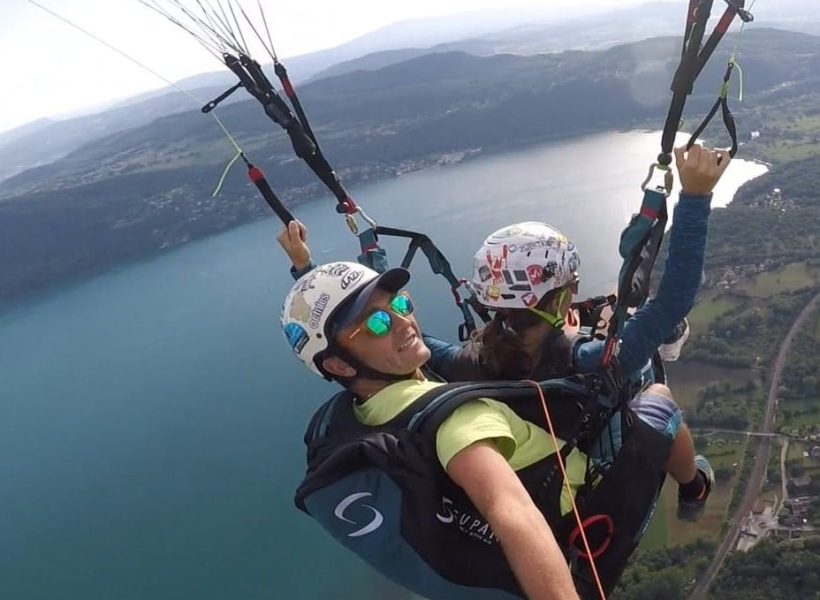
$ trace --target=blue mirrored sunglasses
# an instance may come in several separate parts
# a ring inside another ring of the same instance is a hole
[[[406,317],[412,314],[414,310],[414,306],[409,296],[404,292],[393,298],[388,306],[390,313],[387,310],[381,309],[374,310],[364,321],[361,327],[357,328],[348,338],[351,339],[364,330],[377,337],[383,337],[389,334],[393,324],[390,312],[403,317]]]

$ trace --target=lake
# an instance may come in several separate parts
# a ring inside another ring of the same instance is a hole
[[[33,301],[0,316],[0,598],[19,600],[313,599],[331,596],[339,600],[391,600],[406,597],[346,554],[293,506],[292,497],[304,466],[303,432],[310,414],[335,388],[311,375],[290,355],[278,326],[279,308],[291,281],[275,238],[280,225],[271,218],[192,244],[148,262],[129,266]],[[355,199],[381,224],[427,232],[464,276],[483,237],[499,227],[522,220],[544,220],[556,226],[577,243],[583,258],[582,294],[608,291],[618,270],[617,240],[624,223],[640,204],[639,186],[659,145],[659,133],[604,133],[546,144],[417,173],[353,190]],[[307,226],[316,262],[356,257],[357,243],[325,197],[293,211]],[[458,315],[445,285],[419,262],[412,285],[424,330],[454,340]],[[740,161],[732,165],[714,203],[725,206],[741,183],[766,172],[762,165]],[[386,245],[395,264],[402,258],[402,244]]]

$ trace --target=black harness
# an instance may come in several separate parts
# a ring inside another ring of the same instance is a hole
[[[354,396],[344,391],[319,408],[306,432],[308,471],[296,494],[296,505],[317,520],[330,534],[388,578],[432,600],[523,598],[523,594],[491,529],[463,491],[449,479],[436,457],[436,432],[445,419],[462,404],[485,396],[505,403],[521,417],[536,424],[545,420],[536,389],[524,382],[487,382],[443,385],[427,393],[385,425],[374,427],[359,424],[353,412]],[[664,476],[664,466],[672,441],[638,419],[629,408],[610,409],[618,405],[601,396],[590,402],[590,379],[581,376],[542,382],[558,437],[567,441],[561,452],[564,460],[575,445],[587,451],[615,410],[622,421],[622,444],[612,464],[602,473],[591,467],[576,500],[599,575],[607,592],[611,591],[650,521]],[[580,545],[580,533],[573,514],[561,515],[560,498],[563,484],[555,454],[517,473],[551,527],[571,567],[576,586],[583,598],[597,598],[588,558]]]

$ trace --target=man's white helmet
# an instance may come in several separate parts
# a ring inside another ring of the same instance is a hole
[[[577,271],[580,266],[580,257],[575,245],[557,230],[542,222],[524,222],[500,229],[489,236],[474,257],[472,284],[480,302],[491,309],[506,308],[522,309],[535,307],[544,296],[551,291],[566,286],[577,278]]]
[[[280,320],[284,335],[290,347],[300,360],[316,373],[325,376],[319,366],[335,332],[353,322],[365,308],[373,292],[378,288],[397,293],[406,284],[411,274],[405,269],[391,269],[382,274],[360,264],[351,262],[334,262],[316,267],[297,281],[287,296],[283,304]]]

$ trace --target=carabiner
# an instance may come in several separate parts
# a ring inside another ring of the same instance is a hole
[[[656,191],[665,190],[665,194],[667,197],[671,194],[674,183],[674,176],[671,169],[667,166],[666,166],[656,162],[651,164],[646,178],[641,185],[641,190],[645,192],[647,190],[656,170],[665,172],[664,177],[663,185],[659,185],[655,187]]]

